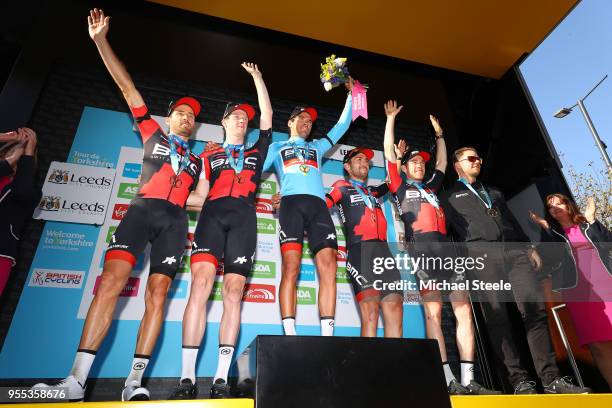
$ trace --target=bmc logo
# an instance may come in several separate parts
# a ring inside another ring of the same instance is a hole
[[[268,214],[273,214],[274,210],[272,205],[272,201],[269,199],[260,198],[256,198],[255,202],[256,206],[256,211],[257,213]]]
[[[127,204],[115,204],[112,215],[112,219],[117,220],[122,220],[127,212],[129,205]]]
[[[229,159],[226,157],[220,157],[211,161],[211,169],[214,170],[219,167],[229,165]],[[244,165],[247,166],[253,167],[257,165],[257,156],[249,156],[244,158]]]
[[[243,301],[247,302],[262,303],[276,303],[276,288],[274,285],[258,284],[247,284],[244,293],[243,297]]]

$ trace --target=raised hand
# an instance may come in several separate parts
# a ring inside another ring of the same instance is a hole
[[[389,100],[384,106],[385,112],[387,117],[389,118],[389,117],[393,118],[402,110],[403,106],[398,106],[396,101],[394,100]]]
[[[272,205],[275,211],[277,211],[279,208],[280,210],[281,200],[281,194],[278,192],[271,196]]]
[[[549,225],[548,221],[534,213],[532,210],[529,210],[529,216],[530,218],[535,224],[540,226],[540,227],[548,230],[550,226]]]
[[[441,136],[443,135],[443,130],[441,126],[440,125],[439,120],[435,116],[430,114],[429,116],[430,118],[431,123],[434,129],[436,136],[440,137]]]
[[[589,223],[595,221],[596,208],[596,204],[594,198],[592,197],[588,197],[587,200],[587,204],[584,215]]]
[[[24,152],[24,146],[20,144],[16,144],[18,145],[13,146],[5,156],[4,159],[8,162],[10,166],[14,166],[18,161],[20,159]]]
[[[409,146],[404,139],[400,139],[398,143],[394,145],[395,152],[398,159],[401,159],[406,151],[408,150]]]
[[[92,10],[90,10],[90,14],[87,18],[88,22],[88,28],[89,34],[91,38],[94,42],[98,40],[106,37],[109,27],[109,23],[110,17],[104,15],[103,10],[95,8]]]
[[[355,81],[354,80],[351,76],[349,76],[347,81],[345,82],[345,86],[348,91],[351,92],[354,86]]]
[[[211,141],[208,141],[206,144],[204,151],[209,151],[217,149],[221,146],[215,142]]]
[[[243,62],[241,65],[248,73],[254,76],[261,76],[262,74],[255,63],[251,63]]]
[[[29,128],[23,128],[21,129],[26,137],[25,142],[25,149],[24,154],[28,156],[30,156],[34,155],[36,149],[37,141],[37,137],[35,131]]]

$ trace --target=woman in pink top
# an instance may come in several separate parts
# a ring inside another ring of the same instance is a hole
[[[581,345],[588,345],[598,368],[612,389],[612,233],[595,218],[595,202],[590,197],[584,216],[575,204],[562,194],[551,194],[546,199],[547,215],[545,220],[531,212],[531,218],[546,231],[545,241],[563,243],[563,251],[556,246],[543,250],[545,263],[553,278],[553,290],[563,290],[563,296],[577,332]]]

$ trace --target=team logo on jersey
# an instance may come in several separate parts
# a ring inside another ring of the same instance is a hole
[[[155,144],[151,153],[151,156],[160,156],[164,158],[164,161],[168,162],[170,161],[169,157],[171,153],[171,151],[169,147],[159,143],[155,143]],[[193,162],[191,154],[190,156],[190,163],[188,167],[193,175],[197,172],[197,164]]]
[[[229,158],[225,154],[221,154],[216,155],[210,160],[211,170],[215,170],[220,167],[223,168],[231,168],[229,162]],[[249,155],[244,158],[244,168],[248,169],[252,169],[256,168],[258,161],[258,155]]]
[[[298,166],[297,169],[300,167],[305,168],[302,166],[310,166],[314,168],[318,168],[318,154],[317,150],[312,148],[306,149],[302,147],[296,147],[302,157],[298,157],[294,151],[293,147],[287,147],[280,150],[281,157],[283,161],[283,167],[286,168],[296,165]],[[307,173],[308,171],[304,172]]]

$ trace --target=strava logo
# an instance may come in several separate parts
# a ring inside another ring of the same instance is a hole
[[[129,205],[130,204],[115,204],[112,215],[112,219],[117,220],[122,220],[127,212]]]
[[[265,303],[276,303],[276,288],[274,285],[260,284],[253,284],[247,284],[244,291],[243,300],[244,302]]]
[[[274,210],[271,199],[260,198],[256,198],[255,202],[256,206],[256,211],[257,213],[268,214],[274,214]]]

